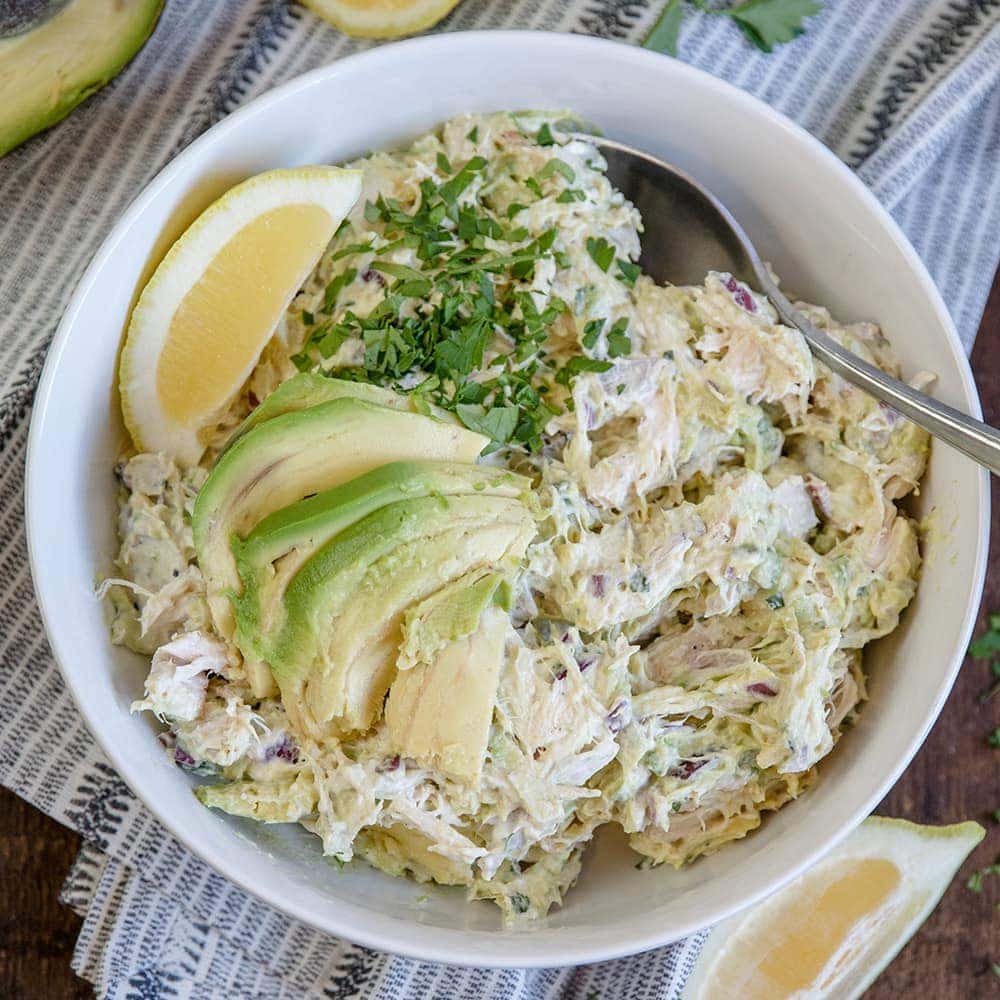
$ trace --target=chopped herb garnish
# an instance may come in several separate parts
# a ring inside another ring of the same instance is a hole
[[[466,135],[467,140],[473,143],[477,143],[479,139],[478,126],[474,126]]]
[[[628,326],[628,320],[625,316],[614,323],[607,335],[608,349],[609,356],[613,358],[627,356],[632,350],[631,340],[626,333]]]
[[[347,268],[346,270],[332,279],[327,286],[325,290],[323,304],[320,311],[329,314],[333,309],[340,292],[348,285],[355,280],[357,273],[356,268]]]
[[[446,204],[454,204],[460,195],[472,182],[476,174],[480,172],[486,167],[487,161],[481,156],[476,156],[471,159],[447,182],[438,189],[438,194]]]
[[[545,196],[537,179],[533,177],[529,177],[524,180],[524,184],[539,200]]]
[[[617,261],[617,266],[620,272],[617,276],[621,281],[630,287],[634,286],[635,282],[641,273],[641,266],[619,258]]]
[[[313,326],[315,323],[315,318],[312,312],[306,310],[302,310],[301,317],[303,324],[307,326]]]
[[[520,893],[516,893],[511,896],[511,904],[516,913],[522,914],[528,911],[530,907],[530,901],[527,896]]]
[[[617,395],[621,395],[625,390],[627,386],[623,383],[619,383],[616,387],[616,391]]]
[[[566,189],[560,193],[556,199],[557,203],[564,203],[581,202],[586,200],[586,196],[584,192],[578,189]]]
[[[508,206],[506,213],[506,217],[512,220],[514,216],[525,210],[527,206],[515,202]]]
[[[369,241],[350,244],[338,250],[332,255],[331,260],[336,261],[347,256],[372,250],[372,241]]]
[[[576,356],[571,358],[559,371],[556,376],[556,381],[561,384],[568,385],[573,377],[582,372],[593,372],[600,373],[609,370],[612,366],[610,362],[580,356]]]
[[[452,167],[445,153],[439,152],[436,158],[436,163],[439,170],[443,173],[449,175],[452,173]]]
[[[557,173],[563,177],[568,183],[572,183],[575,179],[575,172],[571,166],[564,161],[557,158],[552,158],[539,170],[536,176],[539,181],[552,177]]]
[[[997,727],[988,738],[989,745],[994,748],[1000,749],[1000,727]]]
[[[602,271],[607,272],[611,264],[615,257],[615,249],[613,245],[601,237],[588,237],[586,241],[586,248],[588,253],[597,265]]]
[[[536,142],[541,146],[551,146],[555,144],[555,139],[548,123],[544,123],[538,131],[536,138]]]
[[[582,339],[583,346],[591,350],[596,344],[605,324],[605,319],[595,319],[586,323]]]

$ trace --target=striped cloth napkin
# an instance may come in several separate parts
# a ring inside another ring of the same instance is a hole
[[[8,788],[84,836],[85,844],[64,888],[63,899],[84,918],[72,966],[107,998],[445,998],[677,998],[701,946],[699,937],[634,958],[578,968],[484,970],[432,965],[372,951],[316,932],[261,903],[215,874],[159,826],[108,765],[78,716],[45,643],[27,568],[22,506],[24,450],[32,397],[53,329],[84,266],[125,206],[180,149],[228,112],[280,81],[368,45],[345,38],[303,9],[284,0],[170,0],[152,39],[122,76],[53,130],[0,160],[0,561],[0,777]],[[892,3],[827,0],[805,35],[767,55],[752,49],[728,21],[690,10],[680,37],[680,57],[756,94],[812,131],[854,167],[906,231],[940,287],[967,348],[972,342],[1000,251],[1000,0],[914,0]],[[665,0],[465,0],[440,30],[513,27],[583,32],[639,43],[657,19]]]

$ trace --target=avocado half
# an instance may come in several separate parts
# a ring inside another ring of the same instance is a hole
[[[163,0],[72,0],[62,10],[30,31],[0,40],[0,156],[35,134],[57,123],[84,100],[116,76],[143,45],[153,30],[163,6]]]

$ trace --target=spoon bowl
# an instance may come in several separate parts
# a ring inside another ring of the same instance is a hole
[[[778,287],[743,228],[717,197],[688,175],[665,162],[622,143],[602,138],[595,141],[607,161],[609,180],[638,208],[644,224],[640,265],[656,282],[681,285],[700,284],[709,270],[725,271],[767,295],[782,321],[800,331],[816,358],[836,373],[994,473],[1000,476],[1000,432],[989,426],[891,376],[853,354],[802,315]]]

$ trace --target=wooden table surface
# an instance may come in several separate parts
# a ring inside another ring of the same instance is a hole
[[[918,755],[876,812],[924,823],[944,824],[975,818],[987,828],[988,835],[963,868],[934,913],[867,994],[867,1000],[894,1000],[901,996],[943,1000],[1000,996],[1000,981],[990,970],[990,962],[1000,962],[1000,879],[995,879],[977,896],[964,887],[969,871],[992,862],[1000,853],[1000,826],[989,815],[1000,806],[1000,751],[988,748],[985,736],[1000,724],[1000,696],[983,706],[975,698],[989,684],[988,666],[969,660],[965,666],[941,716]],[[57,902],[58,891],[81,842],[78,836],[33,809],[5,790],[0,788],[0,997],[10,1000],[54,1000],[92,996],[89,985],[73,975],[69,963],[81,920]],[[1000,275],[998,271],[972,358],[987,421],[1000,426]],[[1000,609],[1000,488],[994,479],[991,563],[979,624],[990,609]]]

